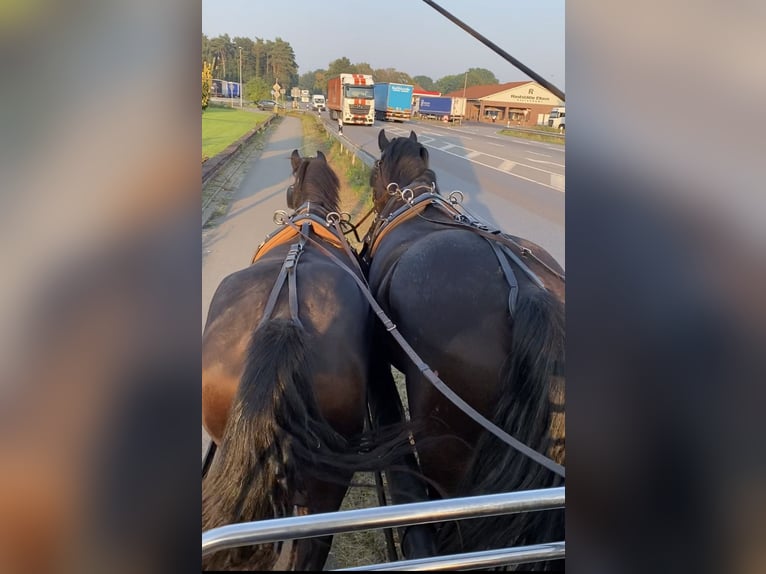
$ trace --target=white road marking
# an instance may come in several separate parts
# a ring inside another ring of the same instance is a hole
[[[553,188],[563,192],[565,191],[565,176],[556,174],[551,174],[551,185]]]
[[[549,174],[551,182],[553,180],[553,176],[556,176],[556,185],[550,185],[540,181],[529,178],[510,172],[506,171],[494,166],[474,160],[469,159],[467,160],[472,162],[505,174],[514,177],[539,185],[553,189],[557,191],[565,192],[564,183],[565,180],[564,175],[556,174],[530,166],[524,166]],[[450,151],[445,151],[433,145],[427,146],[462,159],[466,159],[465,157]],[[489,157],[495,157],[488,154],[482,154],[485,155],[489,155]],[[504,158],[496,158],[501,160]]]
[[[537,163],[546,164],[552,165],[564,168],[566,166],[563,164],[561,164],[554,162],[543,160],[539,160],[531,158],[527,158],[528,161]]]
[[[498,168],[499,170],[510,172],[510,171],[516,164],[515,162],[508,160],[504,160]]]

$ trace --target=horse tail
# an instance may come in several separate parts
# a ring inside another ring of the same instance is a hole
[[[303,479],[308,468],[331,474],[334,453],[346,453],[346,440],[332,428],[320,414],[311,384],[308,350],[305,331],[293,321],[272,320],[255,331],[250,344],[243,373],[218,452],[218,459],[203,482],[202,497],[203,531],[226,524],[291,515],[295,494],[304,490]],[[205,557],[204,569],[226,569],[238,565],[263,565],[269,570],[278,556],[272,544],[218,552]]]
[[[565,461],[564,434],[564,383],[563,374],[565,333],[563,304],[548,291],[537,288],[521,297],[513,318],[510,353],[501,370],[501,390],[492,418],[493,422],[523,443],[563,465]],[[509,446],[490,433],[483,433],[475,448],[469,470],[461,486],[463,496],[554,487],[564,484],[562,478]],[[440,547],[452,550],[459,548],[475,550],[564,540],[564,510],[552,510],[499,516],[447,525],[440,535]],[[539,570],[561,568],[561,562],[542,562],[524,566]]]

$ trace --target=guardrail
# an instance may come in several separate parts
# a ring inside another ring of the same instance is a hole
[[[339,137],[337,132],[326,122],[320,119],[320,123],[324,128],[327,134],[337,140],[341,146],[341,151],[344,153],[349,152],[355,157],[352,157],[352,165],[354,164],[355,158],[359,158],[366,166],[372,168],[377,158],[362,148],[349,141],[344,138]]]
[[[205,531],[202,536],[202,556],[224,549],[248,545],[373,529],[431,523],[441,521],[563,508],[565,504],[565,487],[552,488],[431,501],[267,520],[228,525]],[[431,569],[435,566],[463,567],[467,565],[495,566],[505,564],[531,562],[563,558],[565,554],[565,542],[554,542],[523,547],[508,548],[359,567],[350,570],[395,569]]]

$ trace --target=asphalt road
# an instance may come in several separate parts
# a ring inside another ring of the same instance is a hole
[[[433,122],[410,121],[401,123],[376,121],[374,126],[344,126],[344,138],[368,152],[375,157],[379,157],[378,134],[384,128],[389,137],[409,135],[410,131],[415,131],[419,139],[430,150],[431,167],[436,172],[440,189],[445,194],[453,190],[461,190],[465,196],[465,205],[469,211],[511,234],[523,237],[535,242],[545,249],[565,268],[565,146],[498,135],[503,126],[474,123],[454,127]],[[321,115],[332,131],[337,131],[337,126],[326,113]]]

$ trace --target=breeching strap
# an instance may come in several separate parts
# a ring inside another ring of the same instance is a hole
[[[258,328],[262,327],[270,318],[275,306],[283,285],[286,278],[288,279],[288,299],[289,307],[292,319],[296,324],[302,327],[298,312],[297,289],[297,263],[299,258],[303,251],[306,240],[310,238],[308,234],[310,227],[310,223],[305,222],[302,230],[295,226],[298,231],[300,238],[299,242],[291,245],[287,255],[267,301],[261,321],[258,326]]]
[[[565,479],[565,468],[561,465],[524,444],[494,424],[477,411],[445,384],[418,355],[399,332],[396,326],[385,313],[372,295],[366,282],[362,279],[333,254],[318,242],[309,237],[304,235],[308,240],[313,242],[317,248],[330,258],[342,269],[352,276],[369,302],[372,308],[387,330],[394,338],[421,372],[439,391],[472,419],[505,443],[561,477]],[[299,233],[303,234],[291,220],[285,223],[294,227]]]

